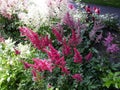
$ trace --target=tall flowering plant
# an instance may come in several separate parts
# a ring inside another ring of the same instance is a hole
[[[48,86],[54,87],[55,88],[59,88],[60,90],[77,89],[84,88],[85,90],[84,84],[88,85],[85,87],[87,88],[91,88],[91,89],[102,86],[100,85],[101,82],[99,77],[97,77],[95,72],[99,72],[100,74],[100,70],[95,68],[95,64],[99,65],[103,61],[100,62],[96,61],[100,59],[100,57],[98,57],[94,47],[94,43],[96,43],[96,40],[100,40],[101,39],[100,35],[98,39],[98,37],[94,37],[92,36],[96,35],[97,30],[101,28],[101,26],[98,27],[98,24],[94,24],[93,27],[89,28],[88,27],[90,26],[83,25],[79,20],[77,21],[67,12],[65,16],[61,21],[61,23],[57,24],[58,25],[52,27],[52,33],[51,38],[49,37],[43,36],[37,34],[30,29],[26,27],[21,27],[19,28],[21,35],[23,35],[27,37],[35,47],[43,53],[46,54],[44,58],[36,57],[32,59],[33,63],[23,62],[25,69],[29,69],[30,67],[33,76],[33,80],[37,82],[37,81],[41,80],[45,80]],[[87,80],[89,83],[91,79],[97,81],[95,82],[94,82],[86,84]],[[94,34],[90,37],[90,33],[94,30]],[[96,84],[98,84],[99,82],[99,85],[95,87],[93,86]],[[56,37],[56,39],[52,39],[54,37]],[[101,66],[103,65],[104,67],[104,64],[101,64]],[[85,71],[90,70],[87,72]]]
[[[86,20],[85,24],[81,22],[80,21],[80,17],[79,19],[75,19],[69,12],[66,12],[60,23],[51,27],[52,34],[50,34],[50,37],[40,35],[34,32],[29,28],[27,27],[21,27],[19,28],[21,35],[26,36],[29,40],[34,46],[36,48],[41,51],[42,54],[45,54],[45,57],[39,57],[32,58],[32,63],[29,63],[25,61],[21,62],[24,64],[25,69],[30,69],[33,76],[33,80],[36,81],[45,80],[49,89],[49,87],[58,88],[61,90],[66,90],[70,89],[73,90],[77,90],[81,89],[85,90],[89,88],[92,89],[96,89],[101,87],[102,86],[102,82],[100,78],[103,74],[100,73],[106,73],[104,69],[102,71],[101,66],[102,68],[106,67],[106,72],[109,68],[104,66],[106,65],[105,59],[100,57],[97,50],[93,47],[96,43],[100,43],[103,38],[102,35],[103,32],[100,29],[104,27],[93,17],[91,20],[91,12],[90,7],[86,7],[85,9],[89,16],[90,13],[90,19]],[[99,15],[100,11],[98,8],[93,8],[94,12]],[[68,7],[73,10],[75,8],[70,4]],[[51,5],[55,3],[51,2],[48,4]],[[62,2],[61,0],[58,3]],[[116,46],[111,46],[114,47]]]

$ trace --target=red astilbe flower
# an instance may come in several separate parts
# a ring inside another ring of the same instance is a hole
[[[79,82],[83,81],[82,80],[82,78],[81,74],[75,74],[71,76],[73,77],[72,78],[78,81]]]
[[[59,59],[55,61],[55,64],[63,67],[66,65],[66,60],[65,62],[64,56]]]
[[[40,49],[40,44],[39,35],[38,34],[34,32],[30,29],[26,27],[21,27],[19,28],[21,35],[22,35],[27,37],[32,43],[36,48]]]
[[[57,59],[58,61],[60,58],[60,54],[50,43],[49,45],[49,50],[45,48],[44,49],[44,50],[47,54],[49,59],[50,59],[52,63],[55,63]]]
[[[50,43],[51,45],[51,41],[48,37],[48,35],[44,36],[41,36],[40,39],[40,48],[42,49],[49,45]]]
[[[60,57],[60,53],[51,45],[49,45],[50,50],[44,49],[44,50],[48,55],[48,57],[54,65],[61,66],[63,66],[64,67],[66,63],[65,59],[63,58],[65,57]]]
[[[67,75],[71,73],[70,72],[67,67],[61,67],[63,66],[60,67],[63,73]]]
[[[74,54],[75,52],[74,57],[74,63],[82,63],[82,57],[79,51],[75,48],[74,49]]]
[[[31,67],[33,65],[23,61],[21,61],[24,65],[24,69],[27,69]]]
[[[37,74],[36,70],[33,69],[31,72],[32,72],[34,82],[35,81],[37,81]]]
[[[85,6],[85,10],[87,13],[91,13],[91,9],[90,6],[86,5],[88,6]]]
[[[99,15],[100,13],[100,8],[94,7],[93,8],[94,12]]]
[[[21,35],[22,35],[27,37],[31,42],[34,46],[35,47],[40,50],[45,47],[49,45],[50,43],[50,39],[48,39],[48,36],[42,37],[40,39],[38,34],[34,32],[30,29],[26,27],[21,27],[19,28]]]
[[[85,57],[85,58],[88,62],[92,57],[92,52],[89,52]]]
[[[82,40],[79,35],[78,37],[77,34],[76,35],[75,30],[72,30],[72,35],[68,42],[69,44],[70,45],[74,47],[75,47],[79,44],[80,44]]]
[[[62,38],[63,38],[61,34],[60,35],[59,30],[58,32],[56,28],[53,28],[52,31],[53,33],[56,37],[59,42],[62,42]]]
[[[33,66],[34,69],[39,71],[40,72],[47,71],[52,72],[53,68],[52,63],[50,61],[46,60],[39,59],[37,58],[33,58],[34,63]]]
[[[67,55],[66,56],[70,54],[71,52],[71,48],[67,43],[65,38],[62,44],[63,45],[62,50],[63,55]]]

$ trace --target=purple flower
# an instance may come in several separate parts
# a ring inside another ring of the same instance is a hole
[[[119,48],[117,44],[113,44],[107,48],[107,52],[111,53],[115,53],[118,52]]]
[[[105,38],[104,45],[107,47],[111,45],[114,38],[111,34],[110,32],[109,32],[107,37]]]
[[[63,19],[63,23],[66,25],[67,25],[72,28],[73,28],[75,24],[75,20],[74,22],[73,17],[70,17],[72,16],[68,13],[70,12],[67,12]]]

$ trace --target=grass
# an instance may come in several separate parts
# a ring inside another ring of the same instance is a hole
[[[120,0],[81,0],[82,2],[95,4],[107,6],[115,7],[120,8]]]

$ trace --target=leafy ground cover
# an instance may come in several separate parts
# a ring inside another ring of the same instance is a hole
[[[120,8],[120,1],[118,0],[81,0],[82,2],[89,3],[102,5],[109,6],[116,7]]]

